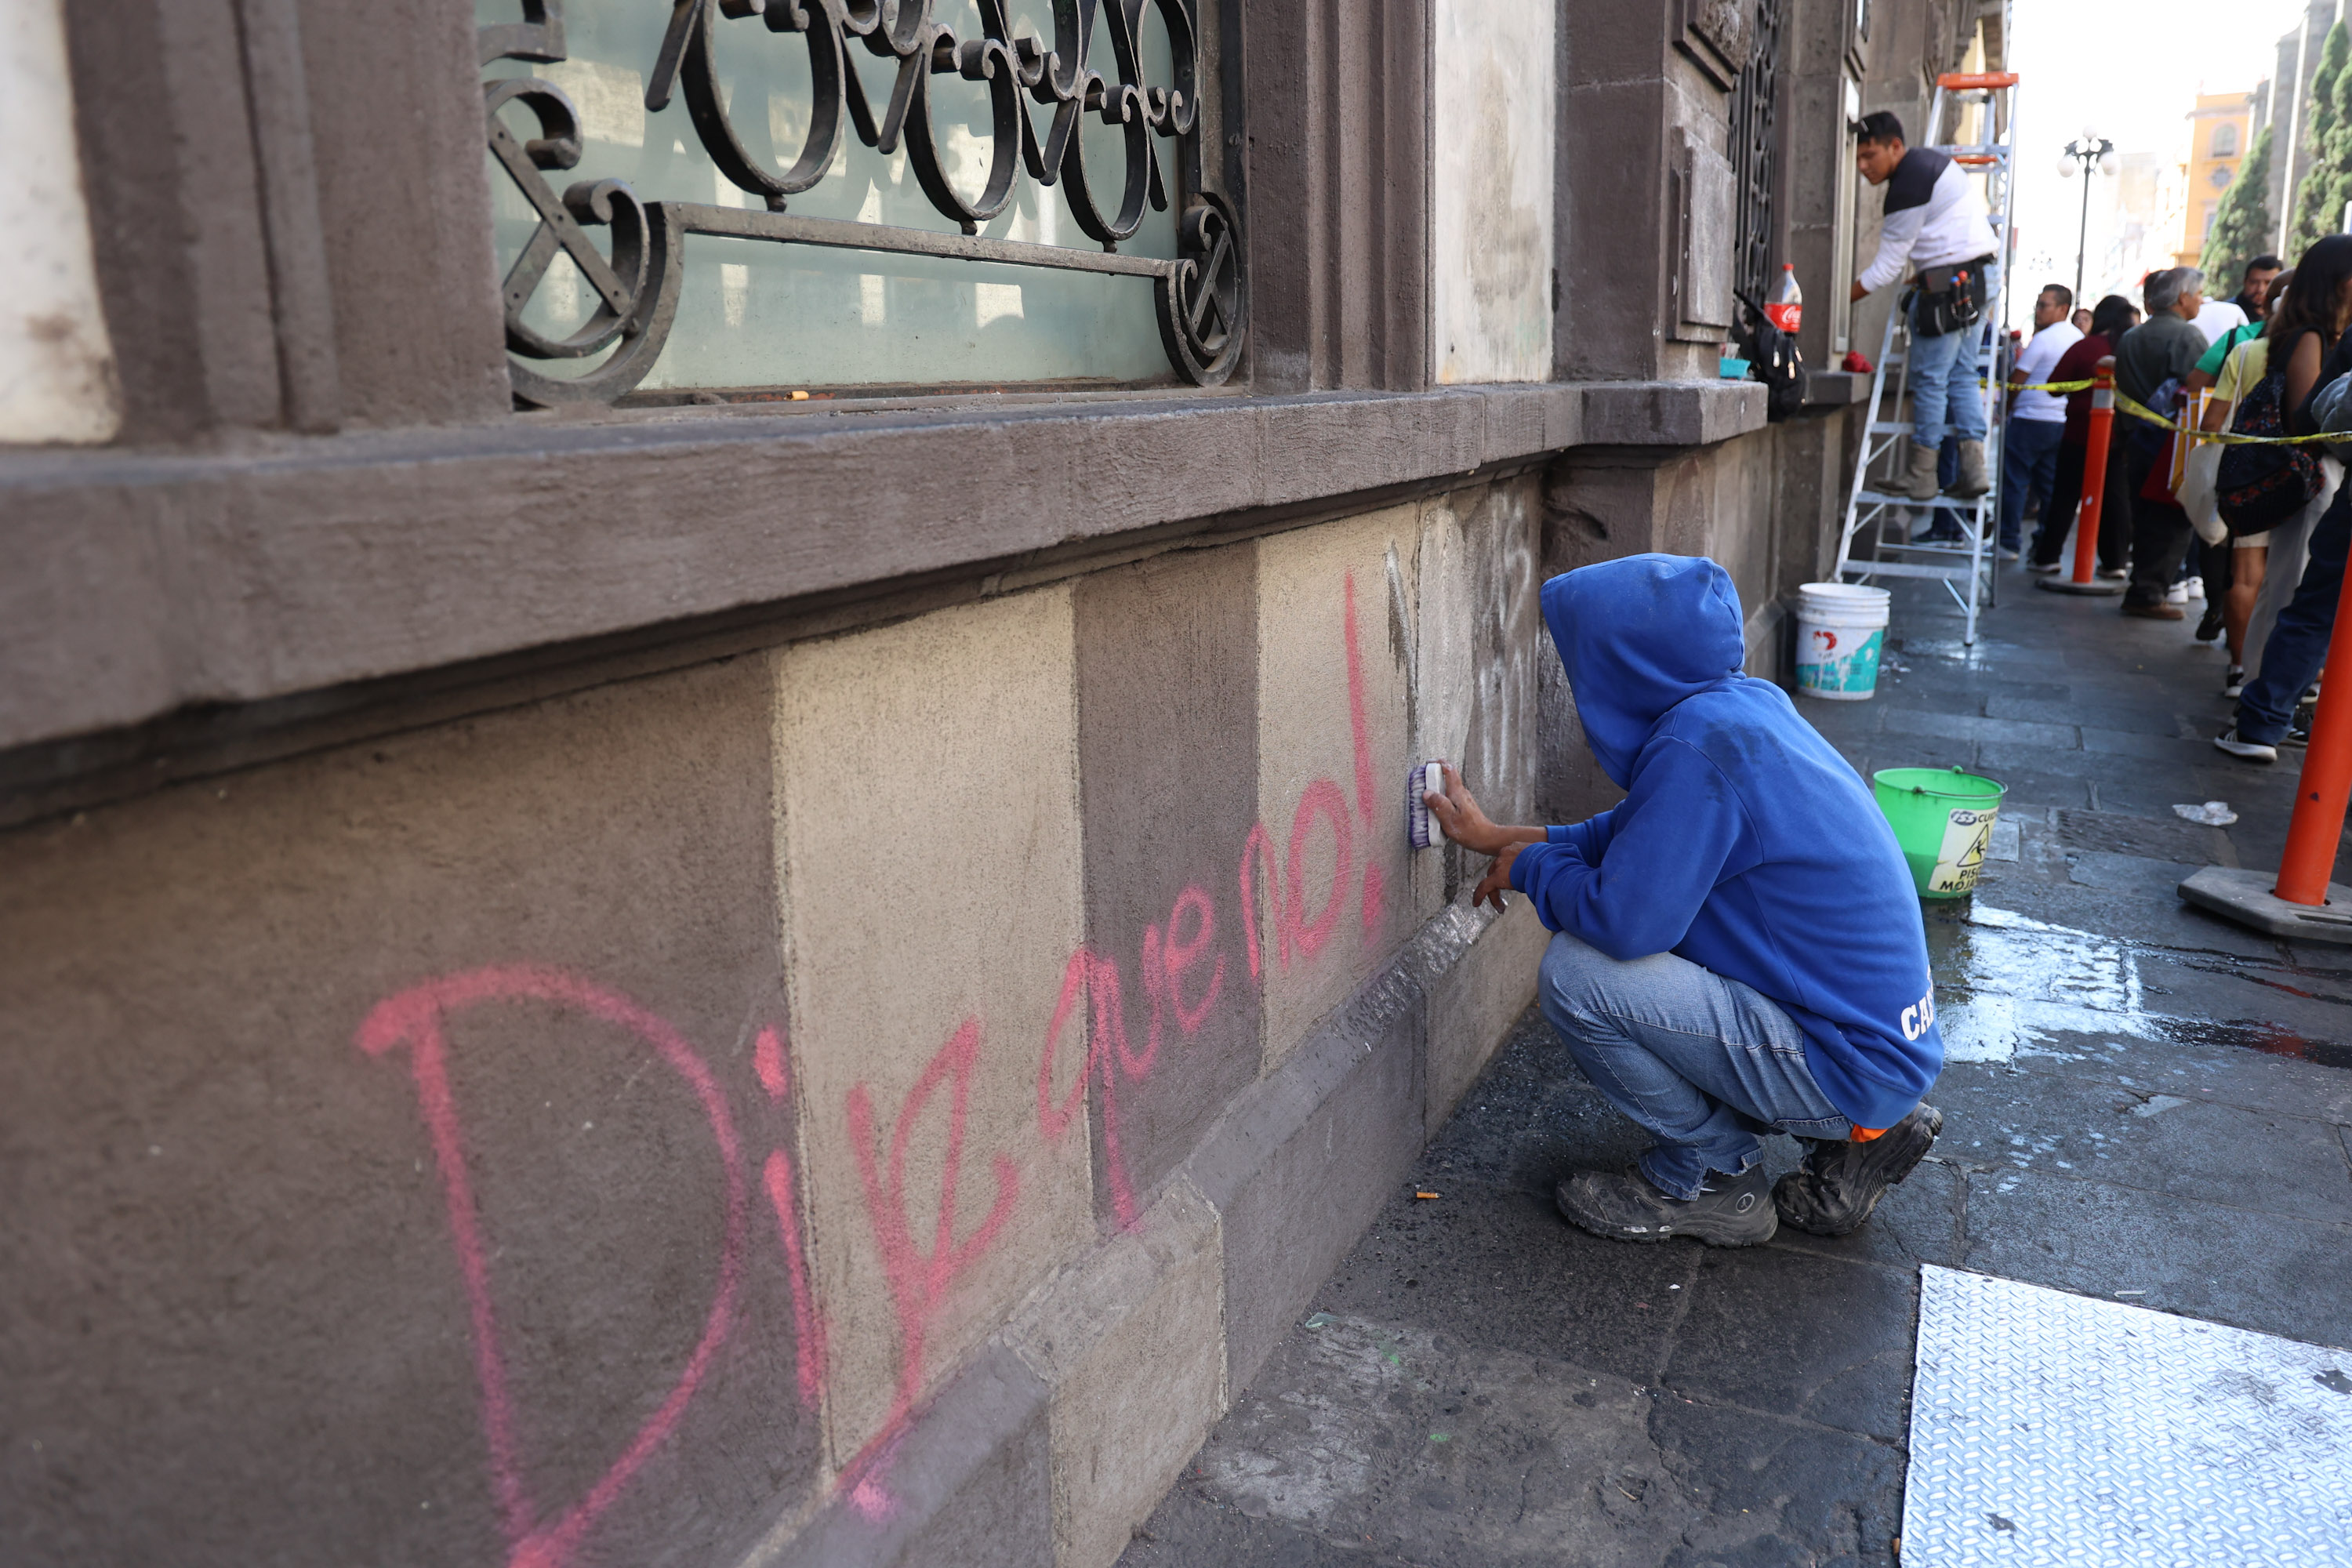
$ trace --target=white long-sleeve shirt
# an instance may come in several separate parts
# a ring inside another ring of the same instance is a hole
[[[1928,148],[1909,148],[1886,182],[1884,217],[1878,253],[1858,279],[1872,292],[1901,280],[1908,264],[1925,269],[1996,254],[1998,245],[1983,200],[1973,181],[1946,154]]]

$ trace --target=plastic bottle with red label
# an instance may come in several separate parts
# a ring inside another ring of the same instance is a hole
[[[1798,333],[1801,324],[1802,305],[1801,291],[1794,277],[1792,264],[1784,264],[1780,277],[1770,297],[1764,304],[1764,312],[1769,321],[1780,331],[1792,336]]]

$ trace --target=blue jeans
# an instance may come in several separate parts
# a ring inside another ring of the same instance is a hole
[[[1983,441],[1987,433],[1987,419],[1977,359],[1988,326],[1983,323],[1936,337],[1910,337],[1908,381],[1914,402],[1913,440],[1921,446],[1940,447],[1948,426],[1963,440]],[[1985,267],[1989,300],[1997,299],[2000,272],[1997,264]],[[1911,319],[1916,326],[1916,306]]]
[[[2023,511],[2030,499],[2038,494],[2044,503],[2043,529],[2047,530],[2051,522],[2047,510],[2054,481],[2058,453],[2064,431],[2063,421],[2012,418],[2005,426],[1998,543],[2002,549],[2021,550]]]
[[[1697,1197],[1708,1171],[1743,1174],[1760,1156],[1759,1134],[1779,1131],[1821,1139],[1844,1139],[1853,1125],[1830,1103],[1809,1071],[1802,1032],[1781,1008],[1760,993],[1670,952],[1624,962],[1610,958],[1570,933],[1555,933],[1541,965],[1538,997],[1545,1015],[1600,1093],[1656,1140],[1640,1160],[1642,1173],[1666,1194],[1684,1202]]]
[[[2281,613],[2262,648],[2260,674],[2244,687],[2241,697],[2237,728],[2241,738],[2274,745],[2287,733],[2299,695],[2320,672],[2333,631],[2348,549],[2352,547],[2352,483],[2346,484],[2311,531],[2306,565],[2290,605]]]

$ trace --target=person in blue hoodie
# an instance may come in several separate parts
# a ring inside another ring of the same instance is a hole
[[[1540,968],[1539,1003],[1598,1090],[1655,1141],[1628,1171],[1579,1173],[1559,1185],[1556,1200],[1568,1219],[1596,1235],[1639,1242],[1685,1236],[1724,1247],[1764,1242],[1785,1222],[1818,1235],[1853,1231],[1928,1152],[1942,1120],[1922,1099],[1943,1062],[1922,916],[1910,874],[1891,829],[1855,771],[1804,721],[1779,687],[1744,674],[1743,618],[1729,575],[1713,560],[1649,553],[1587,567],[1547,581],[1540,602],[1593,757],[1626,796],[1615,807],[1565,827],[1503,826],[1488,820],[1450,767],[1446,793],[1425,797],[1449,837],[1495,859],[1473,896],[1501,908],[1506,888],[1526,894],[1553,937]],[[1807,1142],[1802,1165],[1767,1193],[1759,1137],[1778,1131]]]

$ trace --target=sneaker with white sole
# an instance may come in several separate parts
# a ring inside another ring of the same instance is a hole
[[[2045,563],[2037,561],[2031,563],[2029,568],[2032,573],[2038,575],[2053,575],[2064,569],[2060,563],[2054,562]]]
[[[2229,699],[2235,699],[2241,696],[2245,679],[2245,674],[2242,665],[2233,664],[2229,667],[2222,695]]]
[[[2099,567],[2095,574],[2099,579],[2112,581],[2128,581],[2130,574],[2127,568],[2116,568]]]
[[[2219,749],[2242,760],[2273,763],[2278,758],[2276,745],[2242,739],[2234,726],[2213,739],[2213,744]]]
[[[2176,582],[2165,594],[2164,603],[2176,605],[2184,605],[2189,602],[2189,596],[2188,584],[2184,582]]]

